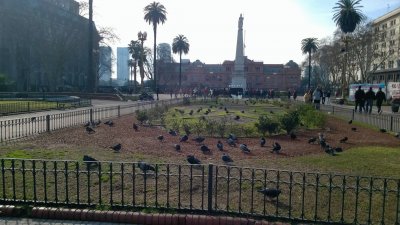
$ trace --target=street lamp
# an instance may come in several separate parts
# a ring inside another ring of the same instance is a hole
[[[143,59],[145,52],[144,54],[144,49],[143,44],[144,42],[147,38],[147,32],[143,32],[139,31],[138,36],[138,40],[142,41],[141,42],[141,59],[139,63],[140,74],[142,83],[141,84],[141,88],[143,92],[144,81],[143,83],[144,75],[144,57]]]

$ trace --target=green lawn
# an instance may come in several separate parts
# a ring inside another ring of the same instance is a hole
[[[0,101],[0,114],[18,113],[22,112],[37,111],[57,108],[57,102],[37,101]]]

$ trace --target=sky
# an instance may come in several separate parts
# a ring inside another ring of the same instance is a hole
[[[224,60],[234,60],[239,16],[243,13],[244,21],[245,55],[250,59],[257,61],[262,61],[266,64],[283,64],[291,60],[299,64],[307,57],[301,53],[301,39],[312,37],[321,39],[332,35],[336,28],[335,24],[332,19],[335,4],[338,0],[281,0],[277,1],[271,0],[158,0],[167,10],[167,21],[163,24],[159,24],[157,31],[157,44],[162,43],[172,44],[173,39],[180,34],[186,36],[190,45],[189,53],[181,57],[192,61],[199,60],[208,64],[222,64]],[[131,40],[137,40],[137,32],[146,31],[148,35],[144,45],[153,48],[153,31],[152,26],[144,21],[144,7],[154,1],[148,0],[94,0],[94,20],[97,27],[112,27],[120,40],[112,45],[115,54],[117,47],[126,47]],[[390,11],[400,7],[400,0],[361,0],[362,12],[370,19],[375,19]],[[173,54],[174,59],[179,62],[179,55]]]

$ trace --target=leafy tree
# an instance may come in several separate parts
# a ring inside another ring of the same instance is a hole
[[[156,73],[156,43],[157,31],[157,27],[160,22],[163,24],[166,20],[166,15],[167,13],[165,7],[161,4],[157,2],[153,2],[148,5],[144,8],[144,14],[145,12],[144,20],[149,23],[153,25],[154,39],[154,50],[153,67],[154,79],[155,83],[155,87],[157,94],[157,100],[159,99],[157,86]]]
[[[299,115],[298,111],[294,110],[292,110],[285,114],[280,117],[279,120],[283,129],[288,133],[286,134],[290,134],[291,130],[292,131],[299,125],[300,121]]]
[[[142,124],[143,124],[143,122],[149,119],[147,112],[143,110],[136,110],[136,117],[138,121]]]
[[[309,55],[308,59],[309,63],[309,76],[308,89],[310,89],[311,73],[311,54],[312,52],[316,52],[318,49],[318,39],[316,38],[306,38],[302,40],[301,45],[302,45],[301,47],[303,54],[307,54]]]
[[[133,68],[134,80],[135,85],[136,85],[137,75],[136,71],[136,67],[139,66],[141,82],[141,86],[143,87],[144,74],[142,77],[143,71],[142,73],[143,67],[142,59],[141,55],[143,54],[143,49],[140,42],[138,41],[132,40],[128,46],[129,52],[131,54],[132,62],[131,64]]]
[[[255,125],[255,126],[258,130],[264,137],[267,132],[270,134],[268,135],[270,135],[277,132],[279,127],[279,123],[273,120],[269,117],[264,115],[265,116],[260,116],[258,121]]]
[[[179,63],[180,67],[179,68],[179,89],[181,89],[181,79],[182,75],[181,71],[182,57],[182,53],[187,54],[189,51],[189,46],[188,39],[183,35],[179,35],[173,39],[173,43],[172,46],[173,53],[179,53],[180,60]]]

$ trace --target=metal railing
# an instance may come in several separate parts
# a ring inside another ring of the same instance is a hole
[[[359,113],[352,109],[342,107],[338,106],[328,105],[321,105],[320,110],[328,113],[334,115],[350,120],[361,122],[381,129],[385,129],[388,131],[396,132],[400,132],[400,116],[391,114],[377,114]]]
[[[400,179],[338,175],[328,173],[296,172],[255,168],[247,168],[216,165],[201,165],[153,164],[155,171],[142,171],[137,163],[125,162],[98,162],[89,164],[81,161],[68,161],[0,159],[0,204],[33,204],[39,206],[49,206],[92,207],[97,206],[116,207],[128,209],[145,207],[149,208],[229,214],[261,218],[273,218],[309,222],[322,222],[346,224],[399,224],[400,190]],[[278,189],[282,192],[277,198],[270,199],[257,191],[266,187]]]
[[[17,114],[34,112],[37,111],[41,111],[59,109],[75,108],[91,106],[91,99],[82,99],[78,98],[70,100],[72,99],[65,100],[59,99],[55,99],[51,101],[46,101],[42,100],[38,101],[32,100],[28,100],[19,102],[5,103],[0,103],[0,116],[3,115]]]
[[[172,100],[167,100],[143,102],[138,102],[131,104],[106,107],[85,109],[53,114],[13,119],[0,121],[0,143],[22,138],[24,138],[42,133],[78,125],[83,124],[89,121],[102,120],[102,119],[118,117],[122,115],[126,115],[134,113],[138,109],[147,109],[159,106],[178,104],[183,99],[170,99]]]

